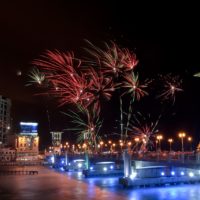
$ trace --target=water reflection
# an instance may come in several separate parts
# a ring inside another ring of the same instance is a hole
[[[189,185],[167,186],[168,187],[151,188],[123,189],[118,183],[118,178],[90,178],[86,179],[82,176],[80,172],[76,173],[57,172],[52,169],[48,169],[40,167],[38,175],[28,176],[24,175],[18,176],[0,176],[0,199],[2,200],[6,199],[13,200],[29,200],[46,199],[50,200],[61,199],[77,199],[81,200],[92,199],[96,200],[100,199],[123,200],[125,199],[136,200],[198,200],[200,195],[199,184]]]

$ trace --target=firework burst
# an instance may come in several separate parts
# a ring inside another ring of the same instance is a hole
[[[174,104],[176,99],[176,94],[180,92],[183,92],[182,85],[182,78],[181,80],[180,76],[173,76],[170,74],[168,74],[164,76],[161,75],[160,77],[161,79],[164,83],[163,88],[164,86],[164,89],[161,94],[156,97],[162,99],[162,101],[171,101],[173,105]]]
[[[140,84],[139,81],[139,76],[133,72],[128,74],[127,74],[122,77],[124,77],[124,81],[122,83],[121,87],[126,89],[126,90],[122,95],[122,96],[126,94],[130,94],[131,96],[131,97],[128,110],[127,121],[126,127],[129,127],[129,125],[132,113],[132,106],[135,100],[139,100],[138,101],[143,97],[149,94],[144,90],[147,88],[150,81],[145,81],[145,83],[144,84]],[[124,124],[123,123],[122,108],[122,100],[120,100],[121,119],[122,120],[121,124]],[[127,138],[127,129],[126,129],[124,138]],[[121,127],[121,131],[122,133],[122,129]]]
[[[123,76],[125,80],[122,83],[121,87],[126,89],[126,91],[121,95],[123,96],[125,94],[131,94],[131,97],[138,101],[143,97],[149,94],[144,90],[147,89],[148,85],[150,82],[151,81],[147,81],[146,80],[144,84],[140,84],[139,81],[139,75],[133,72],[129,74],[127,74]]]
[[[105,100],[108,101],[110,100],[115,89],[115,87],[113,81],[111,77],[104,77],[102,73],[97,73],[93,68],[89,68],[88,70],[86,79],[87,79],[89,83],[88,86],[89,86],[88,89],[90,96],[88,103],[88,105],[93,105],[93,109],[99,114],[100,110],[100,104],[101,100]]]
[[[128,49],[122,48],[122,49],[118,47],[118,45],[113,42],[109,43],[111,44],[105,43],[105,49],[102,49],[92,44],[92,43],[88,41],[86,42],[89,44],[89,48],[85,48],[94,61],[91,62],[90,59],[88,62],[90,65],[99,67],[103,74],[108,75],[113,75],[116,77],[120,76],[119,75],[131,70],[133,70],[138,63],[138,61],[135,54],[130,52]]]
[[[133,120],[131,121],[130,126],[128,129],[129,131],[130,137],[137,138],[135,137],[139,138],[140,144],[140,152],[145,152],[147,151],[149,147],[153,145],[153,141],[155,138],[157,132],[158,132],[157,128],[161,115],[159,116],[157,120],[152,120],[150,115],[147,115],[147,117],[143,116],[141,113],[137,113],[137,114],[133,116]]]
[[[98,141],[100,141],[100,139],[99,132],[102,125],[102,121],[93,113],[91,114],[88,110],[78,106],[78,112],[71,111],[68,113],[63,113],[68,116],[73,120],[71,121],[75,126],[76,127],[67,129],[68,130],[75,131],[78,135],[77,143],[78,142],[87,142],[91,149],[97,148]]]
[[[58,51],[47,51],[41,58],[34,61],[33,63],[43,69],[50,84],[49,93],[53,95],[58,98],[59,102],[59,105],[63,105],[68,103],[71,104],[81,104],[83,107],[83,102],[85,102],[90,96],[90,94],[85,90],[88,86],[87,82],[84,76],[81,72],[79,68],[81,61],[77,59],[74,58],[74,54],[69,52],[65,53],[62,53]]]
[[[45,74],[41,72],[40,72],[38,68],[33,68],[28,75],[30,79],[29,84],[26,85],[35,85],[40,86],[44,85],[45,79],[46,81],[45,76]]]

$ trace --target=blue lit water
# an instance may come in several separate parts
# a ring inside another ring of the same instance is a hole
[[[52,169],[47,169],[39,166],[39,175],[35,175],[29,176],[25,175],[17,176],[9,175],[11,176],[0,176],[0,200],[44,200],[42,199],[54,200],[58,199],[59,200],[65,199],[76,200],[89,200],[87,199],[102,200],[106,199],[111,200],[123,200],[127,199],[134,200],[200,200],[200,184],[186,185],[171,186],[152,188],[139,188],[135,189],[133,188],[123,189],[118,183],[118,178],[90,178],[86,179],[82,177],[80,173],[71,173],[57,172]]]

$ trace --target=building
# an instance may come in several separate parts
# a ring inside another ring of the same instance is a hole
[[[15,144],[17,155],[17,160],[20,161],[29,161],[38,160],[39,150],[39,138],[37,129],[38,123],[30,122],[21,122],[20,125],[20,132],[16,137],[16,144]]]
[[[10,113],[11,115],[11,101],[10,99],[0,95],[0,146],[4,146],[8,145],[8,136],[10,132],[11,117]]]
[[[61,154],[61,147],[62,133],[64,132],[56,131],[52,131],[51,133],[50,131],[52,138],[53,152],[55,154]]]
[[[14,162],[16,159],[16,151],[15,149],[7,148],[0,148],[0,162]]]

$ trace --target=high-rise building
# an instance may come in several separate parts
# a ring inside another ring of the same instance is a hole
[[[8,137],[10,128],[11,118],[11,101],[10,99],[0,95],[0,146],[3,145],[7,145],[8,143]]]

